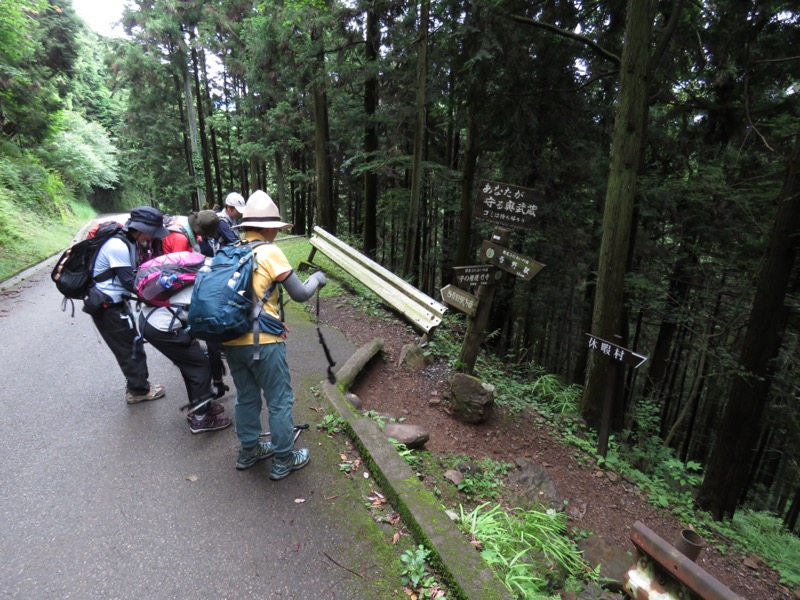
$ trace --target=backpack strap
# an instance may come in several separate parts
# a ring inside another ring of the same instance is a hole
[[[101,248],[114,237],[117,237],[123,241],[128,247],[130,255],[130,261],[132,270],[135,276],[138,266],[136,244],[129,241],[124,233],[120,231],[109,237],[109,239],[98,247],[92,259],[92,270],[93,272],[96,260]],[[96,276],[92,276],[93,283],[105,281],[111,279],[115,276],[113,269],[107,269]]]

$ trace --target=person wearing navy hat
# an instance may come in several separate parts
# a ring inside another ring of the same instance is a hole
[[[137,244],[145,244],[154,238],[164,238],[170,233],[163,225],[163,214],[158,209],[148,206],[141,206],[131,209],[129,217],[123,228],[124,234],[111,236],[99,249],[94,264],[93,273],[95,277],[109,271],[111,276],[100,281],[95,280],[94,289],[101,294],[104,300],[91,316],[101,336],[113,354],[126,379],[125,401],[130,404],[159,399],[166,394],[163,385],[150,383],[143,341],[139,338],[134,319],[128,300],[136,295],[134,282],[137,265]]]

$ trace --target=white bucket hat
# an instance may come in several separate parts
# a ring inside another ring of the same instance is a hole
[[[282,221],[280,215],[278,208],[270,197],[265,191],[257,190],[250,195],[243,210],[243,217],[240,224],[235,227],[246,227],[288,229],[293,227],[293,225]]]
[[[236,192],[231,192],[226,196],[225,201],[225,205],[231,206],[238,210],[241,214],[244,210],[245,206],[245,201],[244,197],[240,194]]]

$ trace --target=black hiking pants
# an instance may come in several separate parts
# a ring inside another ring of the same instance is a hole
[[[145,339],[178,367],[184,380],[188,398],[191,403],[196,403],[213,397],[211,386],[212,372],[210,362],[198,341],[191,338],[185,330],[181,328],[168,332],[161,331],[141,318],[140,323],[143,328],[143,335]]]
[[[142,339],[137,339],[138,334],[135,324],[134,317],[127,302],[122,302],[110,305],[93,315],[92,318],[101,336],[114,355],[126,379],[127,390],[133,394],[147,394],[150,389],[149,376],[144,348]]]

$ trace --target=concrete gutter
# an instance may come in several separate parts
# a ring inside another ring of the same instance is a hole
[[[323,383],[324,396],[345,422],[345,428],[360,452],[371,473],[418,542],[424,545],[431,553],[431,561],[449,588],[448,597],[460,600],[511,600],[512,596],[460,530],[444,511],[436,497],[426,489],[373,420],[357,414],[342,393],[348,389],[363,366],[383,348],[383,340],[377,338],[359,350],[336,372],[338,384]]]

